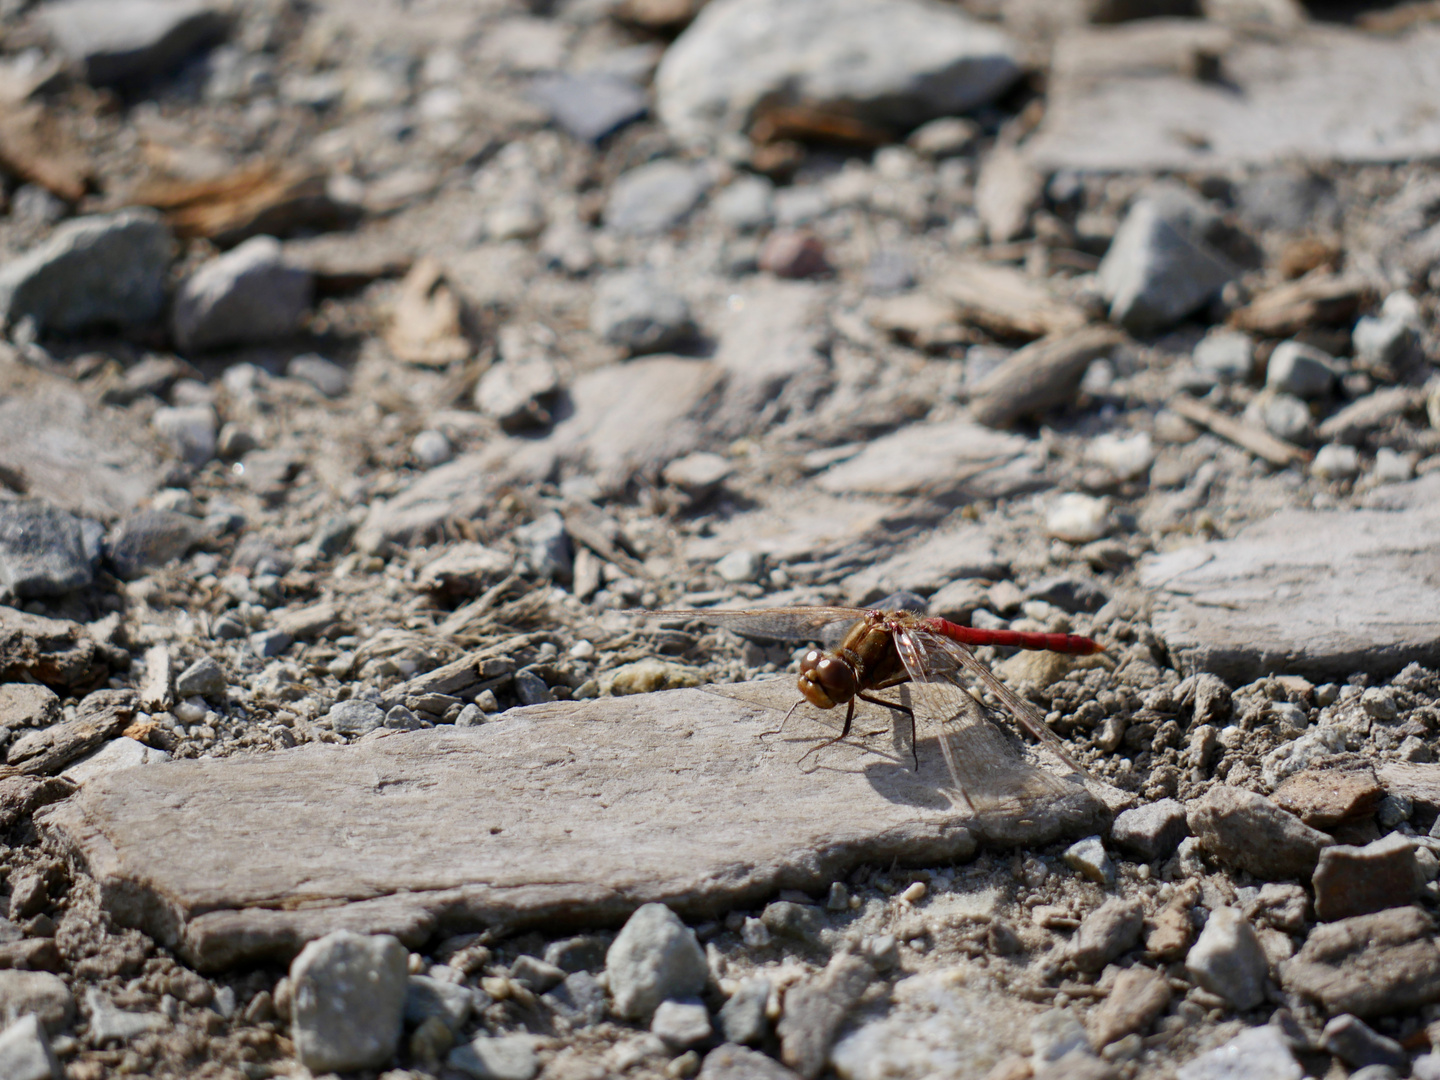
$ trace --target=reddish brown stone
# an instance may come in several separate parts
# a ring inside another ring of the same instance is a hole
[[[1317,829],[1328,829],[1338,824],[1363,818],[1373,813],[1384,793],[1371,767],[1363,766],[1352,769],[1327,769],[1305,770],[1284,781],[1271,797],[1275,804],[1300,818],[1305,824]]]
[[[1414,844],[1396,833],[1361,847],[1337,845],[1322,851],[1313,879],[1316,915],[1320,920],[1328,922],[1411,904],[1419,894],[1420,880],[1417,873]]]

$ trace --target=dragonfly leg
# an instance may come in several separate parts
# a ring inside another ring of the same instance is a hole
[[[818,744],[805,752],[797,762],[799,764],[812,754],[817,753],[827,747],[845,739],[850,732],[855,711],[855,703],[853,697],[848,704],[847,712],[841,733],[837,736]]]
[[[912,737],[912,754],[916,771],[919,771],[918,750],[914,711],[908,706],[898,703],[894,703],[875,697],[860,691],[856,696],[868,702],[896,711],[901,712],[908,716],[910,722]],[[898,680],[888,685],[895,685],[904,680]]]
[[[761,732],[759,737],[762,738],[768,735],[777,735],[782,733],[786,724],[798,707],[802,704],[804,699],[802,698],[794,703],[785,715],[779,728],[772,730]]]

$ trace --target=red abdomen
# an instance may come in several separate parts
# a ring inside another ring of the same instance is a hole
[[[985,630],[961,626],[947,620],[936,618],[924,620],[929,629],[971,647],[986,645],[1012,647],[1028,650],[1047,651],[1075,655],[1087,655],[1103,651],[1103,646],[1089,638],[1080,635],[1002,630]]]

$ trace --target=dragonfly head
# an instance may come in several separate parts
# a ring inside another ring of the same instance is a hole
[[[859,690],[858,681],[853,667],[843,660],[812,648],[801,661],[798,688],[804,697],[818,708],[827,709],[851,700]]]

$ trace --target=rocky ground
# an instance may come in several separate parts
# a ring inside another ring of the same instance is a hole
[[[1433,277],[1440,265],[1435,5],[859,0],[418,0],[409,4],[334,0],[13,0],[0,6],[0,667],[0,1076],[19,1078],[361,1076],[574,1080],[604,1077],[1344,1077],[1440,1077],[1440,762],[1440,379]],[[1087,776],[1029,745],[980,687],[953,732],[964,798],[940,756],[941,726],[867,704],[845,743],[834,715],[804,708],[776,735],[806,643],[741,638],[691,615],[639,618],[628,610],[787,606],[908,606],[979,628],[1089,634],[1105,651],[1085,658],[982,648],[979,655],[1033,704]]]

